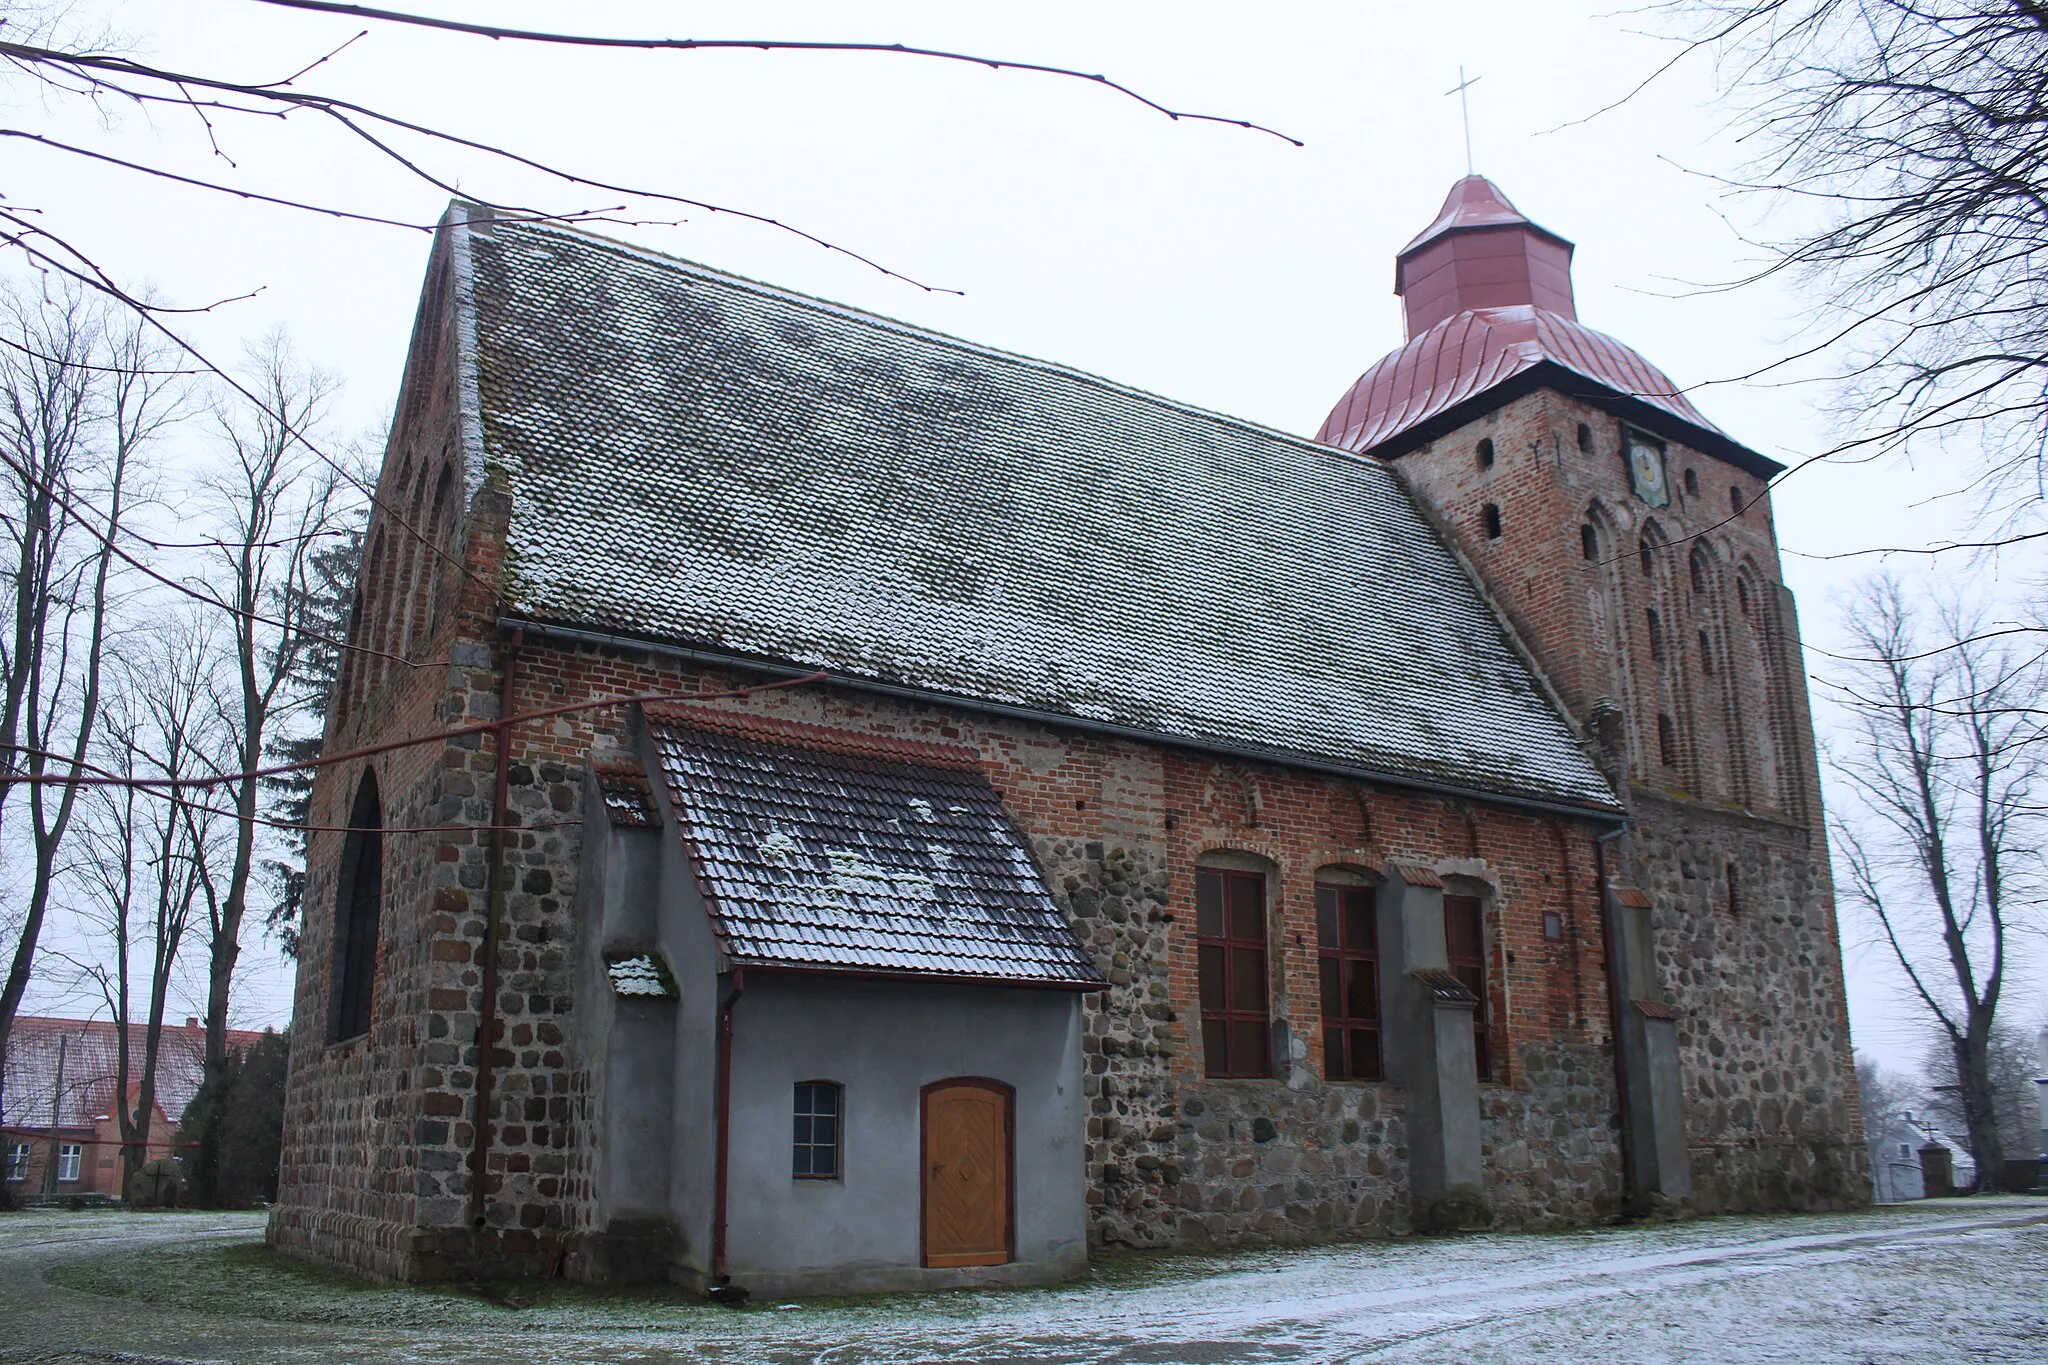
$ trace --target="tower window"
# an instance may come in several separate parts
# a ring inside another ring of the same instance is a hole
[[[1477,443],[1476,452],[1478,464],[1481,469],[1491,468],[1495,462],[1495,449],[1493,440],[1489,438],[1483,438]]]
[[[1502,533],[1502,522],[1500,510],[1497,505],[1489,503],[1482,506],[1482,519],[1487,539],[1499,539]]]
[[[1652,575],[1653,569],[1653,560],[1652,549],[1647,539],[1639,541],[1639,563],[1643,576],[1648,577]]]
[[[1665,657],[1660,614],[1656,609],[1647,609],[1646,618],[1650,655],[1653,661],[1661,661]]]
[[[1700,486],[1696,471],[1690,467],[1683,472],[1683,485],[1688,496],[1699,496]]]
[[[1593,434],[1589,425],[1582,422],[1577,425],[1577,440],[1579,449],[1582,453],[1591,454],[1593,450]]]
[[[1728,909],[1731,916],[1738,914],[1740,909],[1738,870],[1736,863],[1730,862],[1726,866]]]
[[[1740,487],[1731,487],[1730,492],[1731,509],[1738,514],[1743,510],[1745,503],[1744,495]]]
[[[1662,765],[1668,768],[1677,768],[1677,743],[1674,723],[1668,714],[1660,714],[1657,719],[1659,754]]]
[[[1706,588],[1706,577],[1704,567],[1700,559],[1696,557],[1690,561],[1690,573],[1692,585],[1696,591],[1704,592]]]
[[[1739,607],[1742,614],[1746,615],[1750,614],[1750,595],[1746,580],[1738,579],[1738,595]]]
[[[1581,539],[1582,557],[1588,561],[1596,561],[1599,556],[1598,535],[1595,527],[1590,524],[1583,524],[1581,530]]]
[[[1714,673],[1713,657],[1709,637],[1705,631],[1699,633],[1699,645],[1702,673],[1711,677]]]

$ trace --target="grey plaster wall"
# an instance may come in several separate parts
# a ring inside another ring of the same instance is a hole
[[[1032,1283],[1067,1278],[1086,1269],[1086,1239],[1080,1074],[1080,998],[1072,992],[854,980],[753,972],[734,1013],[728,1264],[733,1279],[758,1293],[854,1292],[971,1283]],[[959,1076],[989,1077],[1014,1087],[1014,1262],[1007,1266],[928,1270],[921,1265],[921,1089],[929,1083]],[[825,1079],[844,1085],[843,1168],[838,1180],[798,1180],[791,1175],[792,1107],[796,1083]]]

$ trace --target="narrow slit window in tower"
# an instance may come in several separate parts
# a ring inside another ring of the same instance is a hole
[[[1489,438],[1483,438],[1477,443],[1476,450],[1477,461],[1480,469],[1489,469],[1495,464],[1495,449],[1493,440]]]
[[[1482,519],[1487,539],[1499,539],[1502,533],[1502,520],[1499,506],[1489,503],[1482,506]]]
[[[1665,768],[1677,768],[1677,748],[1675,727],[1670,715],[1660,714],[1657,719],[1660,761]]]
[[[1582,557],[1588,561],[1596,561],[1599,556],[1598,537],[1596,529],[1592,524],[1583,524],[1581,530],[1581,539]]]

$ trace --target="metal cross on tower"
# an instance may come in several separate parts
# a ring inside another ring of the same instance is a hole
[[[1466,78],[1462,65],[1459,69],[1460,82],[1445,94],[1457,94],[1460,102],[1465,144],[1467,155],[1467,176],[1474,174],[1469,107],[1466,94],[1467,89],[1481,77]]]

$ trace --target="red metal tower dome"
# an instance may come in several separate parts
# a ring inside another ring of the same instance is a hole
[[[1316,439],[1346,449],[1396,456],[1471,419],[1477,409],[1496,405],[1544,383],[1601,405],[1651,429],[1659,430],[1764,478],[1781,466],[1735,442],[1703,416],[1667,376],[1629,346],[1578,323],[1570,271],[1573,243],[1528,219],[1485,177],[1472,174],[1454,184],[1436,220],[1397,254],[1395,291],[1403,300],[1408,342],[1370,368],[1331,410]]]

